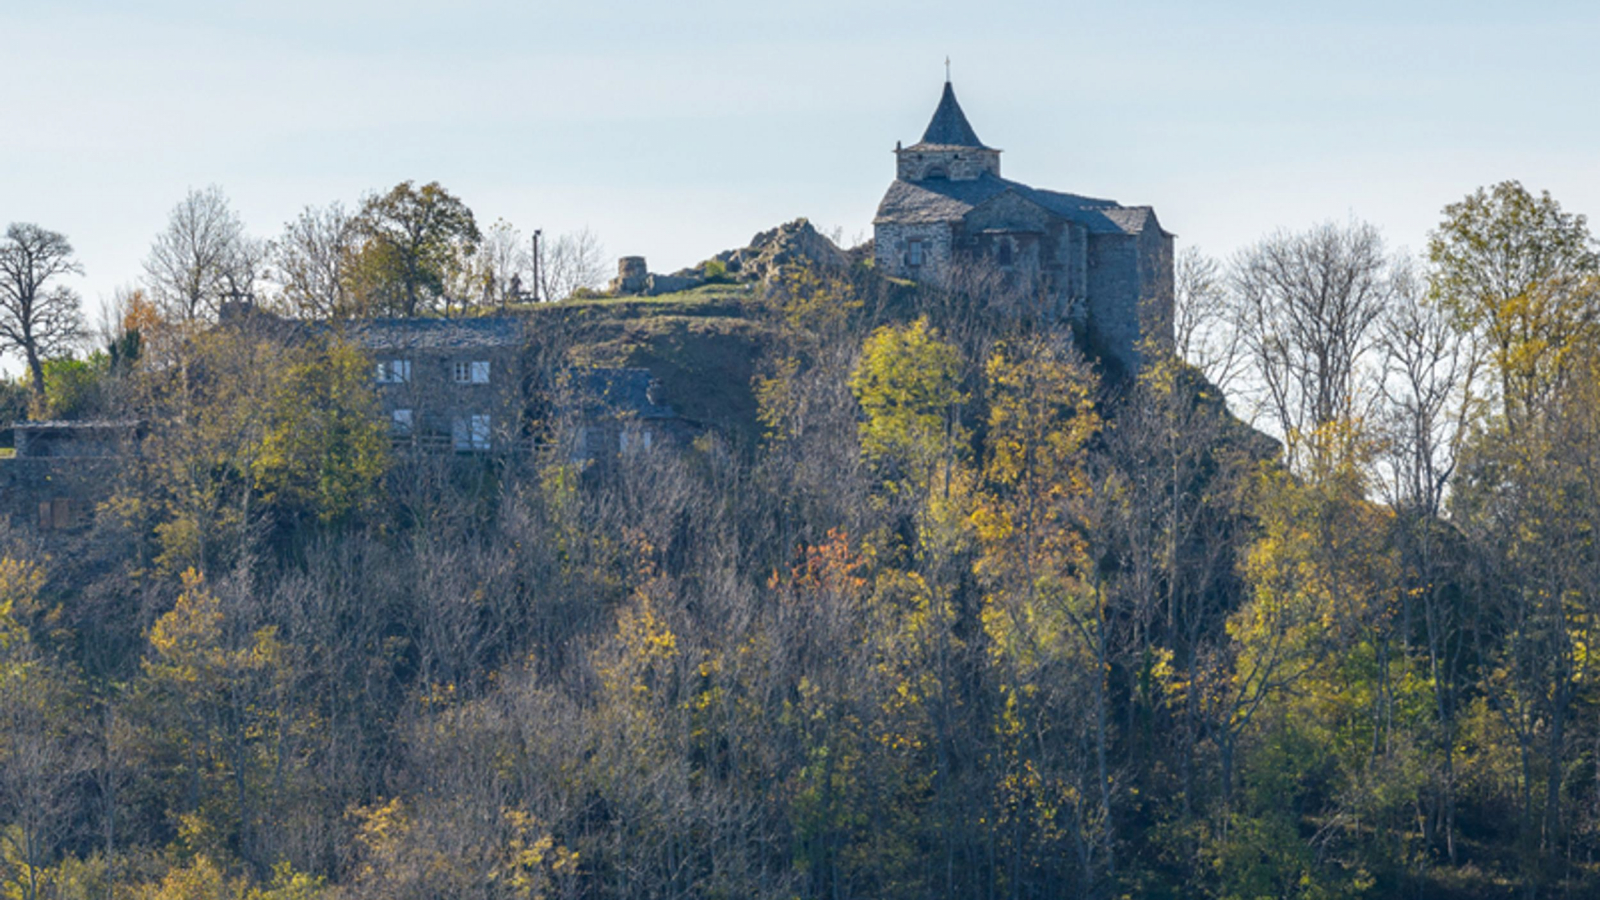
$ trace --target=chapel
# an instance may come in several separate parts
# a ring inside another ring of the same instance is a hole
[[[1138,369],[1140,343],[1148,339],[1172,341],[1173,236],[1162,228],[1150,206],[1126,206],[1107,200],[1036,188],[1001,177],[1000,150],[986,145],[977,136],[946,79],[940,101],[920,141],[910,146],[896,146],[896,177],[881,202],[874,220],[875,265],[882,274],[932,285],[947,285],[962,266],[992,266],[1045,314],[1073,322],[1107,368],[1127,373]]]

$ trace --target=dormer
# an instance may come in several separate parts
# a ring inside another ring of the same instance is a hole
[[[957,181],[975,180],[985,174],[1000,176],[999,150],[983,145],[965,116],[955,96],[950,82],[946,81],[940,102],[921,140],[910,147],[896,147],[897,176],[900,180],[915,182],[937,179]]]

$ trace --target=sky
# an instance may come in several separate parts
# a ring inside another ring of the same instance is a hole
[[[647,255],[652,271],[670,271],[747,242],[754,233],[803,215],[851,243],[870,236],[874,208],[893,176],[893,145],[918,139],[939,98],[948,55],[957,94],[980,139],[1003,150],[1003,174],[1036,186],[1151,206],[1180,243],[1224,258],[1275,230],[1355,217],[1378,224],[1393,247],[1420,253],[1442,207],[1480,186],[1515,178],[1578,212],[1600,214],[1599,4],[1558,0],[1417,2],[1075,2],[728,2],[281,1],[0,2],[0,222],[33,222],[68,235],[86,272],[76,281],[92,317],[116,287],[136,283],[152,240],[187,190],[218,184],[253,234],[271,238],[305,206],[359,200],[404,180],[439,181],[488,225],[499,219],[552,235],[589,227],[611,256]]]

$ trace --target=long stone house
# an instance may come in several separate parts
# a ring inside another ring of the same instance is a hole
[[[524,398],[521,358],[525,343],[521,318],[497,316],[469,318],[386,318],[351,321],[342,328],[343,337],[373,358],[375,387],[395,444],[460,452],[486,452],[511,448],[522,435]]]

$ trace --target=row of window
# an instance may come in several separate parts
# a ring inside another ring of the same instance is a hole
[[[451,447],[457,451],[480,451],[490,449],[491,431],[491,417],[488,413],[453,417],[451,425]],[[392,433],[398,437],[407,437],[415,432],[415,415],[413,409],[395,409],[392,413]]]
[[[379,361],[376,365],[376,381],[380,384],[394,384],[409,383],[412,378],[412,366],[410,360],[402,359]],[[453,381],[462,384],[488,384],[490,380],[490,361],[458,361],[453,363]]]

